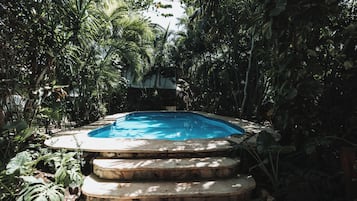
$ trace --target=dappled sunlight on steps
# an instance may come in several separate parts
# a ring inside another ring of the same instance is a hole
[[[94,175],[90,175],[85,180],[82,190],[87,196],[87,200],[91,201],[98,200],[105,201],[103,200],[118,201],[136,200],[140,201],[167,200],[181,201],[186,200],[191,201],[195,200],[196,201],[202,200],[206,201],[231,200],[245,200],[249,199],[250,191],[255,188],[255,183],[252,177],[248,176],[238,176],[234,178],[221,180],[195,181],[178,182],[168,181],[147,182],[143,181],[118,182],[114,180],[107,180],[101,179]]]
[[[87,196],[87,201],[170,201],[240,201],[244,201],[249,200],[251,191],[255,188],[255,181],[251,176],[238,174],[238,168],[241,160],[235,158],[231,158],[226,156],[212,157],[204,156],[206,157],[190,158],[189,157],[181,158],[176,157],[170,158],[151,158],[99,158],[93,160],[93,174],[89,175],[85,180],[81,191]]]
[[[95,159],[93,162],[93,172],[101,178],[108,179],[133,180],[182,180],[203,179],[226,178],[230,177],[238,172],[239,159],[235,159],[224,157],[207,157],[203,158],[188,158],[156,159],[149,159],[145,160],[141,159]]]

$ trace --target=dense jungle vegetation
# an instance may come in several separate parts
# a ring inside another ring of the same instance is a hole
[[[50,135],[49,127],[64,128],[71,122],[77,126],[94,121],[106,114],[127,111],[127,88],[124,73],[129,71],[139,80],[147,73],[154,70],[160,72],[169,67],[175,67],[178,86],[182,89],[176,105],[183,109],[204,111],[242,118],[263,123],[268,122],[282,135],[278,143],[268,134],[262,134],[258,139],[257,149],[243,147],[250,162],[246,169],[257,179],[258,189],[263,189],[278,201],[302,201],[353,200],[356,184],[352,182],[352,177],[357,177],[355,169],[345,167],[356,161],[357,135],[357,38],[356,1],[320,0],[207,0],[181,0],[187,16],[180,19],[181,29],[176,33],[152,23],[140,13],[152,6],[166,6],[149,0],[20,0],[14,1],[0,0],[0,200],[49,200],[53,201],[79,195],[86,163],[81,152],[53,151],[43,146],[43,140]],[[155,98],[156,94],[144,94],[148,98]],[[257,199],[264,200],[262,195],[256,195]]]

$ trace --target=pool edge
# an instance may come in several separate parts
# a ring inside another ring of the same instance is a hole
[[[253,137],[262,131],[272,133],[276,136],[278,136],[277,132],[266,126],[238,118],[224,116],[197,111],[188,111],[190,112],[202,115],[211,118],[223,120],[240,127],[245,130],[244,138],[231,136],[227,138],[209,139],[200,139],[181,141],[159,140],[127,139],[110,139],[92,138],[87,135],[90,131],[107,125],[113,122],[120,117],[129,114],[130,112],[109,115],[99,120],[88,125],[71,130],[60,132],[45,141],[45,145],[53,149],[59,149],[80,150],[89,152],[140,153],[161,153],[165,154],[176,153],[203,152],[212,153],[222,151],[229,151],[234,148],[233,144],[238,144],[244,139],[248,137],[251,143],[255,144],[256,137]]]

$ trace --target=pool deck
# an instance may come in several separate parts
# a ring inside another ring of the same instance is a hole
[[[210,139],[200,139],[181,141],[160,140],[138,139],[101,138],[97,138],[89,137],[87,134],[94,129],[113,123],[118,118],[124,116],[129,113],[121,113],[107,116],[97,121],[85,126],[69,130],[66,130],[55,133],[53,137],[45,141],[45,145],[46,145],[54,149],[61,149],[78,150],[90,152],[115,153],[127,154],[138,153],[163,154],[190,153],[194,152],[209,153],[215,153],[222,151],[233,150],[235,144],[238,144],[244,141],[250,144],[255,144],[257,134],[263,131],[272,133],[276,136],[279,136],[274,130],[266,126],[240,119],[201,112],[193,112],[209,117],[224,120],[239,126],[245,130],[245,135],[230,136],[226,138]]]

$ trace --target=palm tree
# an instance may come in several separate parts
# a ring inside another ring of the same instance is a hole
[[[63,55],[65,55],[63,66],[57,74],[64,75],[59,78],[61,83],[69,83],[72,90],[78,91],[78,97],[73,99],[72,103],[76,109],[72,116],[78,116],[85,117],[85,121],[93,120],[104,114],[105,108],[103,100],[103,96],[108,95],[120,85],[126,84],[122,76],[122,71],[128,71],[138,77],[148,68],[151,56],[150,54],[153,35],[151,28],[146,20],[135,13],[130,13],[126,4],[122,1],[116,1],[108,0],[103,2],[85,1],[77,1],[82,4],[74,9],[78,29],[73,32],[73,36],[71,42],[67,44]],[[87,111],[82,116],[77,113],[81,111]]]

